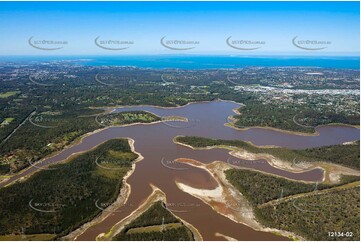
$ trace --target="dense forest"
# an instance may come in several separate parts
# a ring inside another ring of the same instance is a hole
[[[245,68],[229,71],[221,69],[197,70],[182,70],[166,69],[162,70],[127,67],[78,66],[65,62],[33,63],[22,66],[7,64],[2,67],[2,78],[0,82],[0,175],[10,175],[24,169],[30,162],[34,162],[49,154],[56,152],[82,135],[102,127],[101,121],[106,125],[158,120],[154,117],[138,115],[140,117],[123,117],[117,114],[99,115],[100,123],[94,120],[101,110],[89,108],[122,105],[156,105],[166,107],[174,107],[197,101],[209,101],[219,99],[230,100],[244,104],[240,109],[241,115],[237,115],[235,125],[240,127],[265,126],[304,132],[314,132],[313,126],[321,124],[335,123],[359,124],[359,95],[293,94],[274,92],[259,92],[257,88],[261,86],[279,88],[281,92],[286,77],[291,89],[299,88],[310,89],[343,89],[348,91],[359,88],[359,73],[352,70],[326,70],[322,77],[309,76],[305,68]],[[307,68],[311,72],[315,68]]]
[[[119,125],[135,123],[149,123],[162,120],[161,119],[161,118],[154,114],[144,111],[129,111],[125,112],[113,113],[102,115],[97,116],[97,121],[102,125],[108,126],[113,125]]]
[[[261,222],[267,226],[283,230],[291,231],[302,236],[307,240],[328,241],[341,240],[360,241],[360,188],[357,186],[351,188],[336,190],[320,194],[314,194],[282,202],[276,205],[269,205],[257,210],[257,217]]]
[[[96,204],[111,204],[118,196],[122,183],[122,178],[131,168],[133,160],[138,156],[132,152],[127,139],[114,139],[106,142],[100,145],[95,149],[79,155],[62,164],[50,165],[50,169],[37,172],[27,179],[4,188],[0,189],[0,235],[9,234],[20,234],[25,231],[26,234],[54,234],[61,236],[66,234],[88,221],[101,212]]]
[[[191,136],[180,136],[176,137],[176,141],[185,144],[198,148],[202,148],[210,146],[229,146],[244,149],[252,153],[267,153],[283,160],[296,163],[301,161],[312,162],[320,161],[329,162],[360,170],[360,141],[345,145],[338,145],[328,146],[306,149],[299,150],[283,148],[266,148],[258,147],[246,142],[239,140],[222,140]]]
[[[334,123],[339,123],[354,125],[359,125],[360,116],[356,114],[335,113],[328,109],[318,110],[311,109],[313,104],[288,106],[286,105],[283,106],[278,103],[269,103],[265,106],[263,102],[258,101],[254,101],[239,109],[240,115],[234,115],[235,121],[234,126],[241,128],[256,126],[265,127],[272,127],[284,130],[297,131],[299,132],[314,133],[316,126]]]
[[[287,179],[248,170],[232,169],[225,171],[227,180],[236,188],[253,204],[255,213],[258,220],[266,226],[294,232],[304,237],[309,240],[357,240],[359,237],[359,212],[360,208],[359,189],[358,184],[352,182],[359,181],[359,177],[351,176],[345,176],[340,183],[332,185],[322,183],[318,184],[293,181]],[[335,231],[348,232],[352,232],[354,237],[329,237],[328,232],[336,232]],[[303,194],[293,198],[292,195]],[[341,186],[347,184],[346,189]],[[276,203],[266,203],[272,201]]]
[[[298,181],[291,180],[255,171],[238,169],[230,169],[225,172],[227,180],[235,187],[250,201],[255,205],[259,205],[273,200],[301,193],[305,193],[312,192],[316,190],[321,190],[335,186],[327,184],[322,183],[318,184],[314,183],[306,183]],[[358,176],[346,176],[346,179],[335,185],[337,186],[342,184],[360,180]]]
[[[348,167],[353,168],[360,169],[360,140],[352,144],[327,146],[302,150],[295,150],[295,152],[302,155],[306,157],[313,158],[317,160],[323,160],[342,165]]]
[[[158,201],[152,205],[149,209],[142,214],[131,222],[132,223],[127,224],[121,232],[114,236],[113,240],[120,241],[138,241],[165,241],[169,240],[174,241],[185,241],[194,240],[192,232],[178,219],[168,210],[166,208],[164,202]],[[137,232],[132,232],[130,231],[136,229]],[[151,230],[147,229],[153,226]]]
[[[273,227],[294,232],[304,237],[309,240],[358,240],[359,236],[359,194],[358,187],[343,191],[331,190],[332,187],[337,188],[344,184],[348,184],[359,180],[359,176],[343,176],[338,184],[333,185],[321,183],[320,184],[299,182],[261,173],[256,171],[236,169],[230,169],[225,172],[227,180],[235,187],[254,205],[257,219],[268,227]],[[324,161],[331,162],[354,168],[359,169],[359,141],[350,144],[329,146],[300,150],[292,150],[284,148],[260,148],[246,142],[235,140],[220,140],[197,137],[188,137],[178,136],[175,141],[199,148],[214,146],[230,146],[244,149],[253,153],[268,153],[274,156],[291,162],[298,161]],[[265,205],[265,203],[279,199],[288,197],[299,194],[310,194],[296,200],[297,205],[302,205],[301,208],[295,207],[293,198],[289,200],[284,200],[276,205]],[[331,237],[328,233],[336,231],[340,231],[345,233],[342,237],[338,236]],[[318,195],[317,191],[323,191],[327,192],[326,194]],[[346,236],[346,231],[353,233],[352,237]],[[307,209],[312,211],[302,211]]]
[[[38,109],[35,114],[30,115],[28,119],[4,144],[0,145],[1,158],[0,163],[8,169],[3,168],[3,172],[7,171],[13,173],[15,173],[46,156],[56,151],[62,150],[66,146],[82,135],[101,127],[94,120],[95,116],[90,116],[99,111],[90,109],[85,110],[69,111],[62,109],[54,111],[45,108],[43,109]]]
[[[0,174],[15,173],[27,167],[31,164],[56,151],[62,150],[66,146],[82,135],[102,127],[112,125],[118,125],[134,123],[147,123],[161,120],[160,118],[153,114],[141,111],[135,111],[105,114],[98,116],[96,115],[100,110],[91,109],[77,110],[76,114],[65,110],[49,111],[45,109],[42,111],[38,110],[36,114],[30,116],[30,121],[26,122],[5,144],[0,146],[0,150],[2,154],[2,162],[0,159]]]

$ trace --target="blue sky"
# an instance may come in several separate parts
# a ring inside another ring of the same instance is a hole
[[[344,55],[358,55],[360,39],[359,2],[33,2],[0,2],[0,55],[91,55],[160,54],[245,54],[249,55],[258,54],[270,54],[321,55],[325,54]],[[189,40],[199,42],[194,49],[185,51],[170,50],[160,45],[160,40],[164,35],[166,39]],[[134,41],[128,50],[112,51],[97,47],[94,43],[94,39],[99,36],[104,40]],[[54,40],[67,42],[61,50],[47,51],[41,50],[31,47],[27,42],[32,35],[37,40]],[[311,40],[328,41],[327,48],[317,51],[309,51],[297,48],[292,43],[292,39],[296,36],[303,40]],[[226,44],[226,39],[230,36],[235,40],[248,40],[264,42],[258,50],[244,51],[232,48]]]

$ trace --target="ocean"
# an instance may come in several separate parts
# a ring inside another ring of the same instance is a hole
[[[297,67],[295,66],[308,67],[337,68],[356,69],[360,69],[360,57],[325,56],[309,56],[305,57],[289,56],[246,56],[214,56],[178,55],[136,56],[130,56],[125,55],[121,56],[4,56],[0,57],[0,62],[36,62],[59,61],[68,61],[72,63],[89,66],[131,66],[143,68],[149,68],[162,69],[166,68],[187,69],[204,69],[227,68],[262,67]]]

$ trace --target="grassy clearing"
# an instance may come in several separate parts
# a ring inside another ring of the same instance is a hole
[[[57,236],[53,234],[32,234],[30,235],[0,235],[0,241],[38,241],[43,241],[52,240]]]
[[[9,92],[0,93],[0,98],[7,98],[15,95],[21,92],[17,91],[7,91]]]
[[[5,118],[0,125],[0,127],[7,125],[8,125],[15,119],[13,118],[9,117],[11,118]]]

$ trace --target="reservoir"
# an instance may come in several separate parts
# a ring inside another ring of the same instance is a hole
[[[127,180],[131,187],[131,193],[125,206],[113,212],[101,222],[89,228],[80,236],[77,240],[94,240],[98,234],[107,232],[111,227],[134,211],[152,192],[150,184],[157,186],[167,195],[167,203],[174,205],[170,209],[177,215],[197,228],[205,240],[220,240],[224,238],[215,236],[216,232],[241,240],[284,240],[285,238],[269,233],[256,231],[249,227],[235,222],[217,213],[210,207],[198,199],[182,191],[176,186],[175,181],[179,181],[195,188],[212,189],[217,185],[211,176],[204,170],[184,164],[173,162],[176,158],[189,158],[205,163],[210,163],[216,160],[225,162],[236,158],[229,155],[229,151],[224,149],[196,150],[173,143],[173,138],[179,135],[190,136],[199,136],[218,139],[238,140],[249,141],[256,145],[272,145],[295,149],[300,149],[330,145],[339,144],[349,141],[359,140],[359,129],[347,126],[331,125],[316,128],[319,135],[315,136],[298,135],[265,128],[251,128],[247,130],[237,130],[224,125],[227,121],[227,117],[235,114],[232,110],[239,107],[239,104],[227,101],[213,101],[209,102],[193,103],[179,108],[160,108],[148,106],[125,107],[117,108],[116,112],[135,110],[142,110],[151,112],[161,117],[170,116],[180,116],[188,118],[188,122],[165,121],[152,124],[139,124],[121,127],[110,127],[91,134],[83,139],[80,143],[66,149],[56,155],[45,160],[36,167],[40,167],[63,160],[75,153],[86,151],[107,140],[121,137],[134,139],[135,151],[141,153],[144,159],[137,163],[134,173]],[[293,173],[273,167],[264,160],[250,161],[239,160],[239,165],[298,180],[311,181],[321,181],[323,173],[321,169],[316,169],[300,173]],[[30,174],[40,168],[33,167],[14,177],[0,184],[0,188],[25,175]]]

